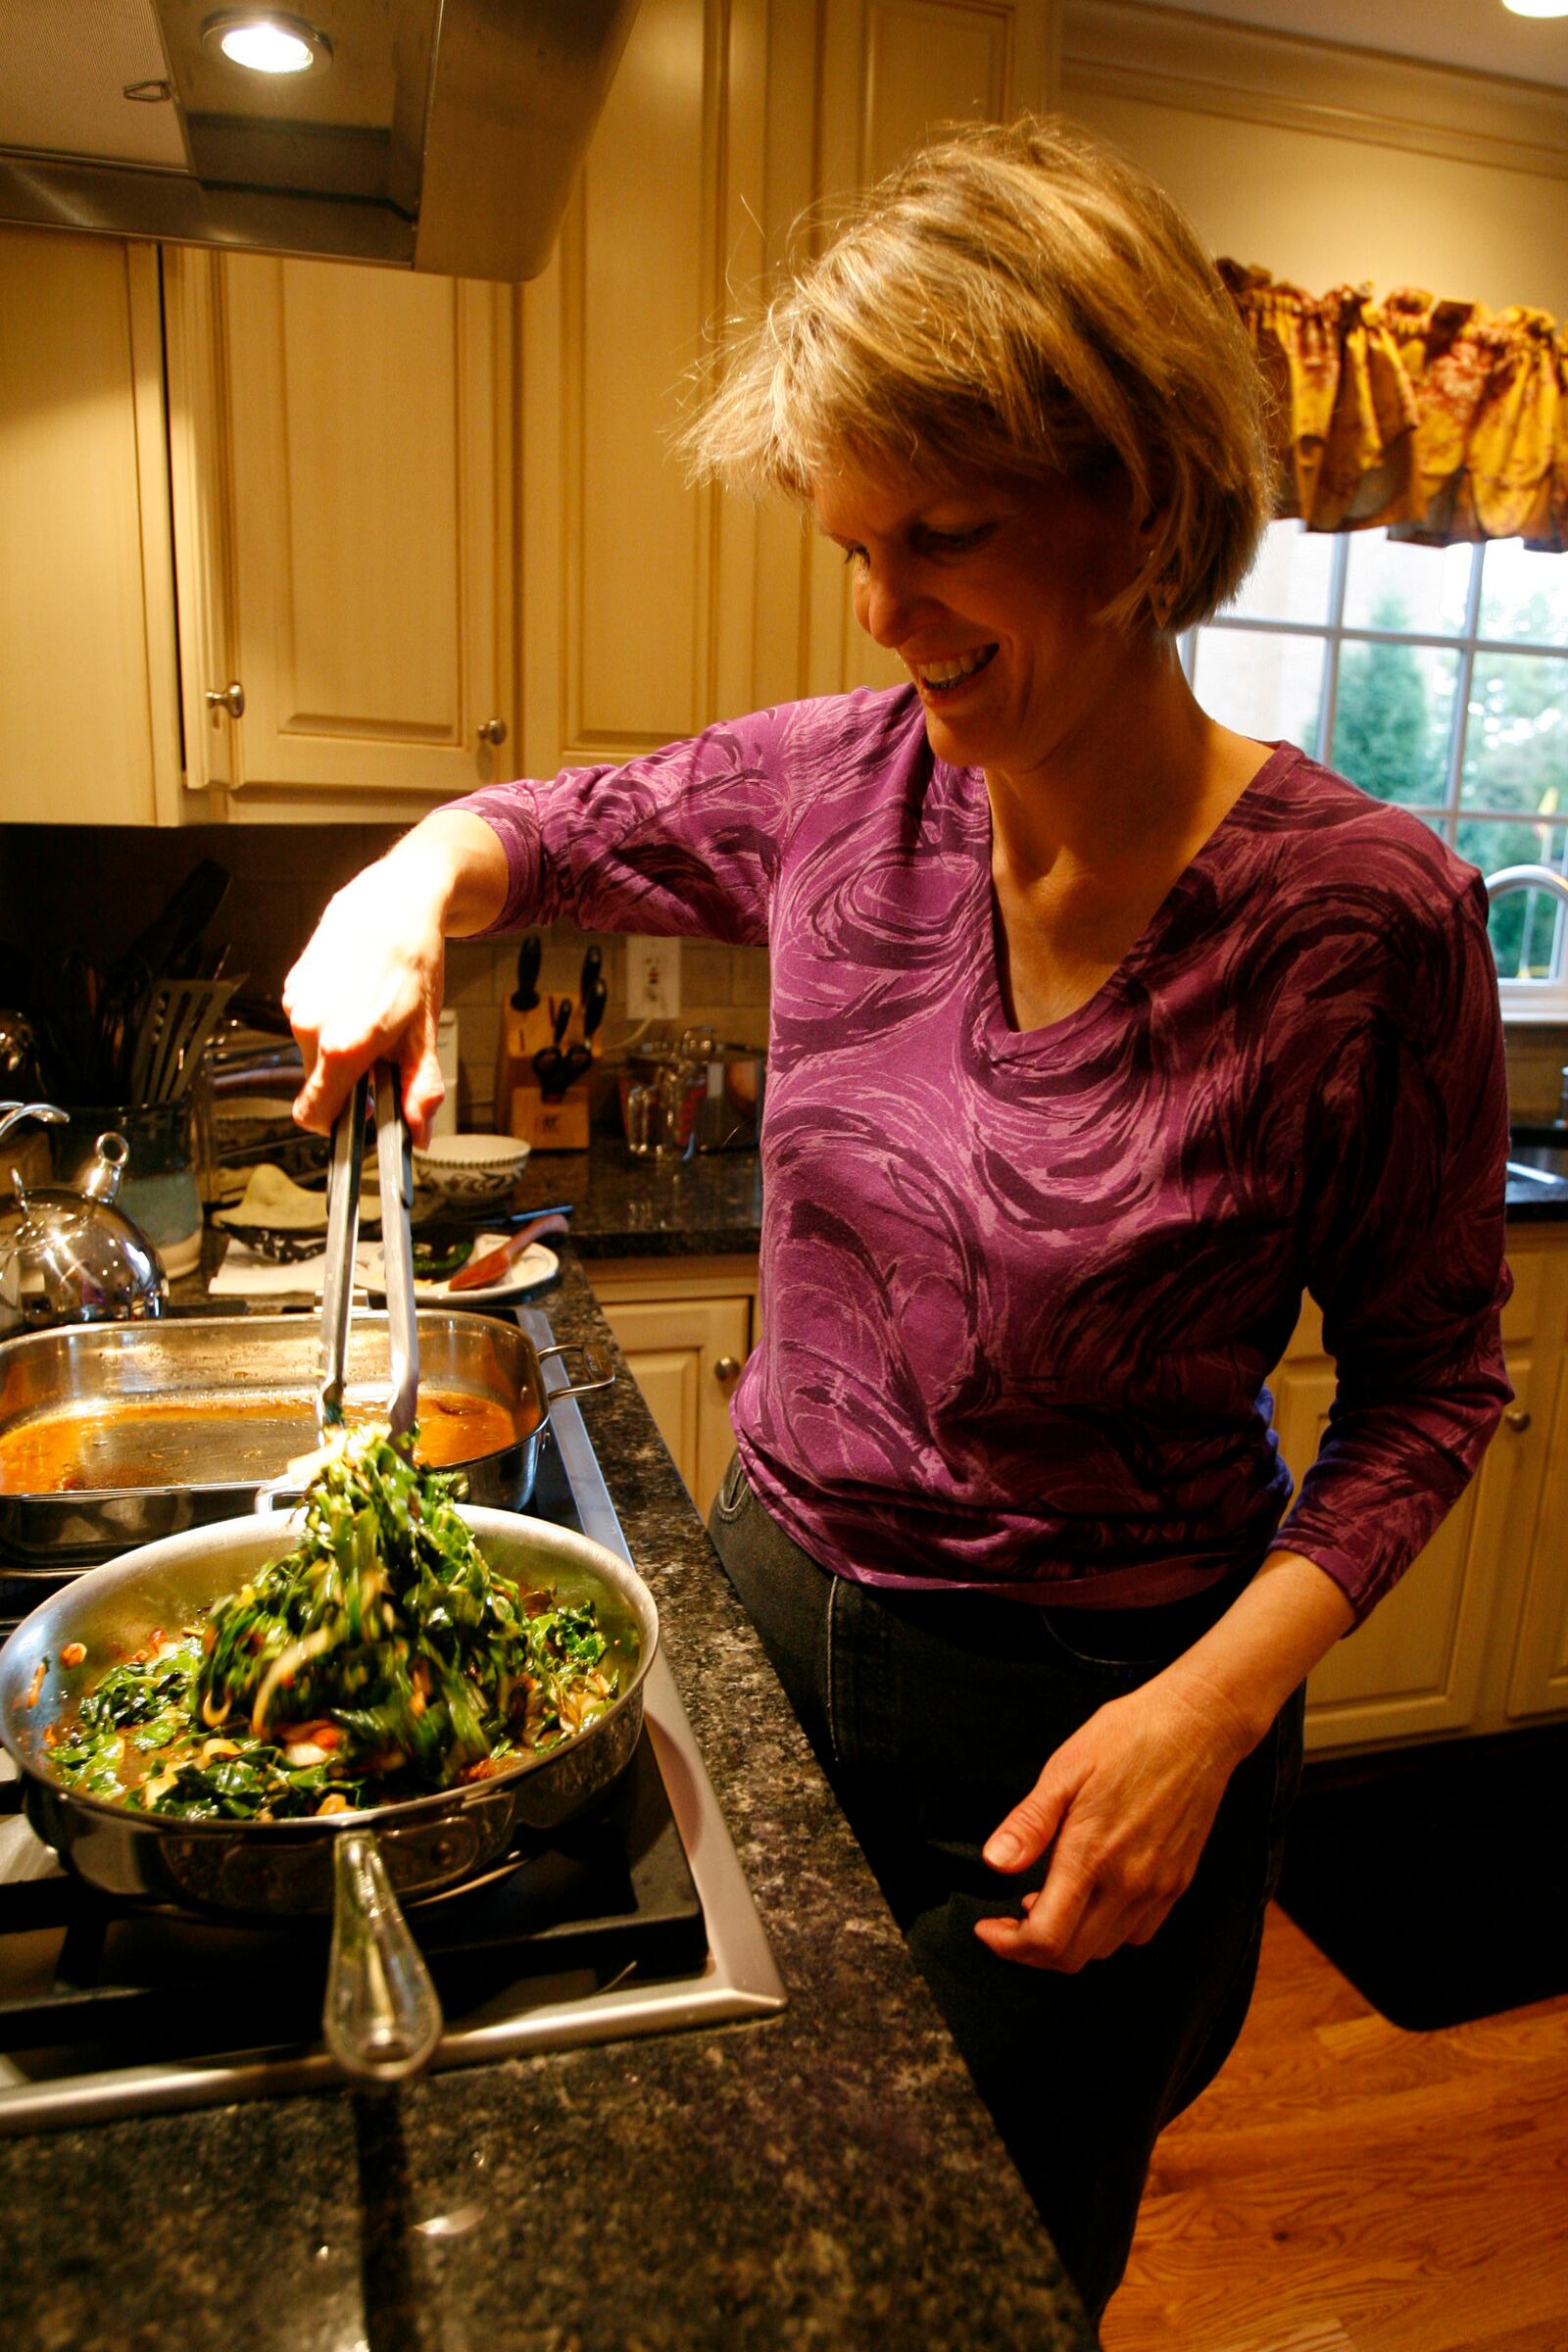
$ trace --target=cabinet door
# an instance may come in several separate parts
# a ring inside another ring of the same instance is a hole
[[[768,6],[765,0],[643,0],[550,268],[523,291],[522,532],[529,606],[523,650],[526,773],[550,773],[560,764],[618,761],[746,709],[906,673],[864,645],[849,614],[844,566],[784,500],[752,502],[686,485],[667,446],[690,393],[721,360],[730,321],[754,314],[806,240],[791,230],[809,205],[873,178],[936,123],[1048,102],[1056,0],[827,0],[819,8]]]
[[[611,1303],[603,1308],[654,1419],[698,1508],[705,1519],[732,1450],[727,1399],[749,1348],[751,1304],[745,1298]]]
[[[1552,1470],[1544,1487],[1539,1519],[1534,1534],[1507,1696],[1508,1717],[1519,1719],[1568,1710],[1568,1356],[1558,1366],[1556,1405],[1550,1426],[1548,1462]]]
[[[824,0],[819,141],[821,193],[829,198],[874,182],[922,141],[957,122],[1004,121],[1022,110],[1051,107],[1058,75],[1059,7],[1055,0]],[[844,561],[838,549],[813,533],[808,545],[808,636],[804,692],[815,695],[907,683],[904,662],[871,641],[853,619]]]
[[[156,251],[150,246],[57,232],[0,229],[0,819],[19,822],[143,823],[173,820],[178,806],[178,728]]]
[[[1489,1710],[1486,1690],[1499,1612],[1506,1611],[1545,1467],[1541,1313],[1545,1266],[1541,1256],[1521,1256],[1515,1263],[1516,1289],[1503,1317],[1505,1354],[1516,1400],[1473,1480],[1426,1548],[1363,1625],[1335,1647],[1309,1677],[1306,1739],[1309,1749],[1356,1747],[1376,1741],[1435,1737],[1482,1727]],[[1315,1456],[1335,1394],[1335,1365],[1321,1350],[1320,1326],[1312,1312],[1271,1381],[1282,1452],[1298,1484]]]
[[[724,709],[750,708],[747,686],[726,680],[732,643],[750,636],[752,510],[687,484],[667,445],[708,322],[726,306],[726,279],[749,284],[760,264],[755,217],[764,202],[761,117],[769,13],[760,0],[643,0],[548,269],[523,290],[522,545],[528,599],[524,636],[525,773],[547,775],[563,764],[613,762],[697,731]],[[811,11],[795,15],[808,41]]]
[[[235,814],[266,815],[270,799],[319,795],[323,815],[397,813],[397,795],[433,802],[514,770],[510,753],[492,751],[495,722],[515,735],[510,653],[513,547],[510,289],[350,266],[248,255],[169,257],[183,297],[171,305],[171,336],[214,337],[217,363],[204,382],[200,352],[180,351],[179,385],[196,414],[208,545],[197,546],[196,516],[180,535],[180,564],[222,572],[220,615],[209,624],[223,642],[194,649],[202,692],[237,681],[245,698],[242,716],[198,714],[197,743],[214,727],[228,736],[213,766],[241,798]]]

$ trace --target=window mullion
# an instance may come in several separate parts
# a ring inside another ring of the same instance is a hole
[[[1446,796],[1448,812],[1446,833],[1450,846],[1456,849],[1462,791],[1463,766],[1467,738],[1481,605],[1484,547],[1480,542],[1474,546],[1467,589],[1463,638],[1460,645],[1455,683],[1455,710],[1449,749],[1449,763]]]
[[[1331,564],[1328,625],[1323,648],[1323,681],[1320,699],[1318,759],[1327,763],[1331,757],[1337,709],[1340,656],[1343,639],[1343,617],[1348,570],[1348,545],[1347,535],[1336,534]]]

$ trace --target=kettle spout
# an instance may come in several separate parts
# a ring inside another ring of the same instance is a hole
[[[86,1200],[113,1204],[119,1192],[122,1176],[129,1157],[129,1147],[125,1137],[114,1130],[97,1137],[95,1159],[82,1180],[79,1189]]]

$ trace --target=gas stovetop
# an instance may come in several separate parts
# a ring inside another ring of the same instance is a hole
[[[472,2064],[511,2054],[775,2013],[786,1997],[673,1681],[661,1652],[645,1684],[645,1732],[631,1766],[605,1808],[472,1884],[409,1908],[408,1917],[436,1982],[447,2023],[433,2066]],[[117,1906],[67,1874],[22,1817],[14,1766],[0,1754],[0,2133],[317,2087],[338,2078],[320,2044],[319,2020],[329,1923],[252,1925]],[[556,1406],[528,1511],[569,1526],[630,1558],[576,1402]],[[545,1316],[525,1308],[518,1319],[539,1346],[551,1340]]]

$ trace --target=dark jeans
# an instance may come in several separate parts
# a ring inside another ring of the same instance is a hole
[[[714,1502],[710,1532],[1086,2307],[1097,2320],[1123,2274],[1155,2137],[1215,2075],[1241,2031],[1253,1985],[1265,1906],[1278,1878],[1285,1819],[1299,1776],[1302,1695],[1298,1691],[1231,1780],[1194,1881],[1153,1937],[1067,1975],[1033,1970],[994,1956],[972,1933],[976,1919],[1017,1909],[1018,1895],[1043,1882],[1045,1868],[1004,1880],[980,1859],[984,1839],[1037,1779],[1048,1756],[1104,1702],[1138,1687],[1207,1629],[1239,1588],[1149,1610],[1046,1609],[983,1594],[884,1592],[827,1574],[783,1533],[751,1492],[737,1457]]]

